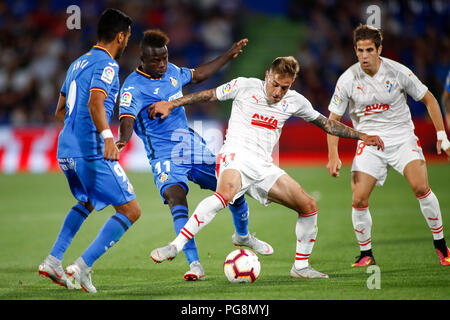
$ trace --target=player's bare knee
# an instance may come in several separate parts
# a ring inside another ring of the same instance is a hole
[[[123,214],[128,217],[129,220],[133,223],[137,221],[141,215],[141,210],[137,202],[138,201],[133,201],[119,207],[115,207],[117,211]]]
[[[163,194],[163,196],[165,200],[169,206],[171,208],[178,205],[182,205],[187,206],[186,191],[181,187],[182,186],[176,185],[166,189]]]
[[[88,210],[90,211],[88,212],[92,212],[94,209],[94,208],[91,202],[90,201],[86,202],[79,201],[80,204]]]
[[[231,183],[227,183],[226,186],[219,189],[217,191],[225,200],[227,203],[231,202],[236,194],[236,191],[237,189],[235,185]]]
[[[363,197],[353,196],[352,206],[353,206],[357,208],[367,207],[369,202],[368,203],[368,199]]]
[[[126,215],[130,220],[133,223],[137,221],[140,217],[141,215],[141,211],[140,207],[136,205],[131,208],[132,209],[128,211]]]
[[[226,203],[228,203],[232,201],[234,197],[234,194],[231,192],[227,191],[227,192],[220,193],[219,191],[219,194],[225,199]]]
[[[429,186],[425,184],[420,184],[422,185],[413,186],[412,189],[416,197],[421,197],[427,194],[428,190],[430,189]]]
[[[315,199],[311,198],[305,202],[300,205],[299,208],[298,212],[305,213],[311,213],[317,211],[317,204]]]

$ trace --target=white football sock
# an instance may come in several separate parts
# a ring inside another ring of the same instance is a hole
[[[295,268],[299,269],[307,267],[310,263],[308,261],[314,245],[316,238],[318,229],[317,228],[317,215],[318,211],[317,210],[311,213],[300,213],[296,223],[296,227],[295,229],[297,241],[296,248]]]
[[[371,241],[371,235],[372,221],[370,212],[368,207],[356,207],[352,205],[352,220],[356,238],[359,244],[360,251],[368,250],[372,248]]]
[[[430,188],[429,191],[424,195],[420,197],[417,197],[420,207],[422,213],[425,218],[428,225],[432,233],[434,240],[438,240],[444,238],[443,227],[443,223],[439,203],[437,198]]]
[[[208,197],[201,201],[190,218],[175,239],[171,244],[177,247],[178,252],[180,252],[186,243],[191,239],[204,227],[211,222],[217,213],[219,211],[227,206],[225,199],[217,192],[213,195]]]

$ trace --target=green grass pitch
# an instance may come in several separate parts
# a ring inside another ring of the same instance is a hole
[[[168,208],[163,205],[154,185],[151,173],[128,173],[133,184],[142,210],[141,218],[110,251],[98,260],[94,266],[93,281],[98,290],[98,294],[90,295],[79,290],[70,291],[38,276],[37,268],[51,248],[67,211],[75,202],[61,173],[0,175],[0,300],[68,299],[73,300],[282,300],[357,300],[410,300],[414,299],[449,300],[450,267],[441,267],[433,247],[432,236],[420,211],[418,203],[404,178],[392,169],[384,186],[374,189],[370,204],[373,221],[373,249],[379,269],[379,289],[369,289],[367,282],[372,273],[366,273],[366,269],[350,267],[359,251],[351,223],[350,168],[344,166],[339,179],[331,178],[324,167],[289,167],[285,170],[298,181],[306,191],[318,200],[318,236],[310,261],[313,267],[329,274],[330,279],[291,279],[289,274],[295,255],[295,230],[296,213],[276,204],[265,207],[248,197],[250,208],[250,232],[256,232],[256,236],[271,243],[275,251],[272,256],[260,256],[262,270],[259,278],[254,284],[230,284],[222,272],[222,264],[227,254],[236,248],[230,242],[234,230],[229,210],[224,210],[196,237],[200,258],[207,274],[206,281],[186,282],[182,277],[189,267],[183,253],[172,261],[156,265],[148,256],[153,248],[165,245],[175,236]],[[99,229],[113,212],[112,206],[100,212],[93,212],[84,224],[64,257],[64,267],[78,257],[95,237]],[[450,225],[450,170],[447,164],[428,165],[430,185],[440,202],[447,238]],[[188,198],[191,213],[202,199],[211,193],[192,185]]]

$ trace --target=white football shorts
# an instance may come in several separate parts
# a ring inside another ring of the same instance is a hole
[[[364,142],[358,141],[357,147],[352,166],[352,171],[358,171],[366,173],[377,179],[376,186],[382,186],[386,179],[389,167],[391,167],[401,174],[403,175],[404,169],[408,163],[414,160],[425,160],[419,139],[414,135],[403,143],[398,145],[385,147],[384,151],[378,150],[376,146],[366,146]]]
[[[271,162],[263,161],[255,157],[248,155],[248,153],[240,151],[234,152],[225,152],[221,153],[217,156],[216,169],[217,179],[223,171],[227,169],[234,169],[239,171],[241,175],[241,179],[242,187],[230,203],[232,203],[241,196],[246,193],[247,194],[265,206],[269,206],[270,202],[268,199],[268,193],[279,177],[286,173],[286,172]]]

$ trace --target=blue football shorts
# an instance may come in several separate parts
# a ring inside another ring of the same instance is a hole
[[[109,205],[118,206],[129,202],[136,198],[133,187],[129,181],[125,172],[118,161],[107,161],[103,158],[99,159],[78,158],[68,158],[58,159],[59,164],[67,179],[71,191],[74,197],[79,201],[86,202],[90,200],[95,209],[99,211]]]
[[[184,188],[187,195],[189,191],[188,181],[191,181],[200,186],[200,188],[215,191],[217,184],[217,180],[215,174],[215,163],[212,164],[200,163],[180,164],[179,162],[174,162],[169,159],[155,159],[150,162],[151,168],[152,168],[154,181],[164,203],[167,204],[163,196],[164,191],[169,187],[175,185],[179,185]]]

